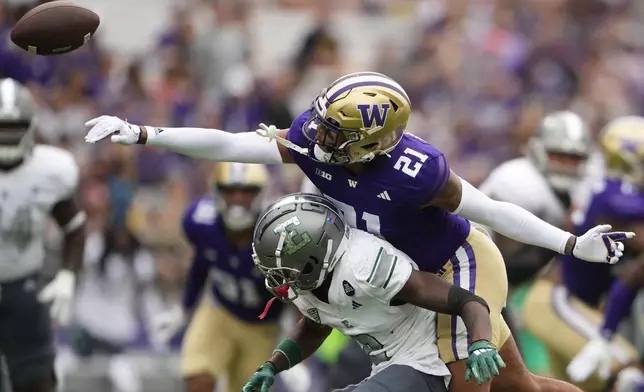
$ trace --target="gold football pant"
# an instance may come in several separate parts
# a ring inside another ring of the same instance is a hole
[[[492,345],[500,349],[510,336],[510,331],[501,314],[501,310],[505,307],[508,290],[507,275],[503,258],[500,252],[494,243],[483,231],[472,227],[468,236],[462,246],[458,248],[453,257],[447,262],[439,273],[441,277],[453,284],[461,287],[485,299],[490,309],[490,314],[492,329]],[[447,364],[468,357],[468,334],[461,317],[442,314],[437,314],[437,343],[441,359]]]
[[[566,372],[566,368],[570,362],[582,349],[596,333],[601,326],[603,317],[599,310],[591,308],[580,300],[570,295],[564,286],[556,284],[547,279],[538,279],[530,289],[526,297],[523,316],[526,328],[546,345],[549,353],[552,373],[555,378],[571,382]],[[595,375],[577,386],[585,391],[594,392],[603,390],[605,382]],[[624,353],[635,360],[637,354],[635,348],[622,337],[616,336],[616,343],[623,348]],[[616,361],[614,365],[615,370],[620,366]]]
[[[211,375],[219,382],[227,379],[227,388],[222,391],[239,392],[248,379],[257,368],[269,358],[276,344],[279,330],[277,322],[255,324],[243,322],[222,307],[215,305],[209,294],[206,294],[195,314],[185,336],[181,352],[181,370],[184,378],[205,374]]]

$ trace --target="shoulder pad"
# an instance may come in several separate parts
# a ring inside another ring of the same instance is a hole
[[[211,225],[215,222],[217,215],[217,211],[215,203],[213,199],[209,198],[202,198],[197,201],[190,207],[189,212],[189,216],[191,221],[196,224],[205,225]]]
[[[186,211],[183,218],[182,223],[184,233],[189,240],[194,243],[199,233],[202,228],[211,226],[215,223],[217,215],[217,211],[214,200],[207,197],[199,199],[192,204]]]
[[[365,256],[362,263],[354,269],[354,273],[357,286],[368,295],[387,305],[391,300],[402,288],[409,278],[412,270],[412,265],[409,260],[404,254],[386,246],[380,246],[374,258],[372,252],[368,252],[371,257]]]
[[[57,147],[46,145],[36,145],[32,157],[37,162],[32,162],[39,172],[45,175],[55,189],[58,200],[63,200],[71,198],[77,190],[80,174],[79,168],[72,154],[65,150]]]

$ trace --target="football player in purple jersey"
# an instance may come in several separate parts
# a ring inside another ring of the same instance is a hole
[[[624,250],[622,240],[632,237],[633,233],[611,232],[608,225],[596,226],[579,237],[548,224],[516,205],[492,200],[450,170],[446,158],[437,148],[405,131],[411,111],[411,103],[406,93],[398,83],[384,75],[372,72],[360,72],[343,76],[322,91],[314,100],[311,108],[296,118],[289,129],[282,130],[262,124],[255,133],[230,134],[219,130],[192,128],[163,128],[133,125],[114,116],[103,116],[89,121],[86,125],[92,127],[84,139],[92,144],[109,136],[112,142],[122,144],[148,144],[203,159],[268,164],[295,163],[324,195],[341,209],[350,225],[383,237],[414,260],[421,270],[434,273],[436,279],[445,279],[484,298],[489,306],[494,332],[490,342],[471,342],[461,319],[455,316],[439,315],[437,335],[441,359],[447,364],[453,376],[450,387],[451,391],[489,390],[490,382],[481,387],[465,382],[466,360],[472,348],[485,344],[488,349],[498,350],[509,367],[491,382],[494,391],[579,391],[574,386],[529,374],[522,361],[514,340],[500,314],[507,297],[507,278],[503,258],[494,244],[483,232],[472,227],[470,221],[478,222],[509,238],[596,263],[616,263]],[[443,292],[441,300],[445,301],[448,293]]]
[[[263,319],[259,319],[265,304],[273,296],[264,288],[264,279],[254,266],[252,258],[252,237],[254,225],[261,211],[262,193],[268,178],[267,168],[260,164],[220,163],[215,168],[211,179],[213,195],[199,199],[188,208],[183,219],[183,230],[194,251],[193,261],[187,277],[182,305],[161,314],[153,321],[155,340],[160,343],[167,342],[188,323],[188,314],[194,310],[182,347],[181,358],[181,369],[186,382],[186,392],[212,392],[217,382],[225,378],[227,382],[227,392],[239,392],[249,376],[273,349],[279,333],[278,320],[282,305],[270,309]]]
[[[638,291],[644,284],[644,265],[641,258],[644,245],[641,234],[631,243],[626,256],[631,260],[616,271],[611,265],[586,263],[571,256],[560,256],[561,282],[545,277],[537,280],[528,293],[524,310],[526,327],[545,343],[550,353],[553,373],[560,378],[573,380],[585,391],[593,392],[606,390],[607,379],[626,366],[637,362],[635,348],[616,332],[621,321],[629,313]],[[644,234],[644,117],[622,117],[609,122],[601,132],[600,143],[605,163],[605,175],[589,174],[573,201],[573,210],[571,217],[575,233],[582,233],[601,221],[611,223],[614,227]],[[600,304],[608,293],[602,322],[600,315]],[[633,373],[632,367],[628,372]]]

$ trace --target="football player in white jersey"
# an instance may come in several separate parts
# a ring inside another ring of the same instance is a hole
[[[74,201],[79,177],[79,169],[70,153],[52,146],[36,145],[34,141],[35,105],[28,89],[12,79],[0,79],[0,321],[0,350],[6,361],[13,392],[51,392],[55,391],[54,358],[50,313],[43,302],[51,302],[51,315],[59,325],[68,324],[71,314],[71,301],[74,293],[76,272],[81,264],[85,240],[84,228],[85,214]],[[36,292],[36,281],[44,260],[44,237],[47,221],[51,215],[64,232],[64,246],[61,258],[62,265],[55,277],[40,293]]]
[[[592,142],[586,124],[578,115],[570,111],[552,112],[543,118],[535,134],[528,143],[525,156],[509,160],[495,168],[479,188],[486,195],[496,200],[516,204],[554,226],[564,228],[570,206],[571,194],[581,181],[592,146]],[[517,286],[533,278],[537,272],[557,254],[553,251],[520,243],[493,232],[494,239],[504,257],[508,262],[506,266],[510,286]],[[504,309],[504,318],[513,330],[511,319]]]
[[[488,345],[492,332],[488,306],[483,299],[430,273],[420,272],[409,257],[384,240],[366,232],[350,228],[340,211],[328,200],[322,196],[301,193],[282,197],[266,209],[256,224],[253,240],[253,257],[256,265],[265,277],[266,288],[278,298],[294,303],[305,316],[299,323],[293,334],[278,345],[269,361],[259,367],[244,388],[244,392],[268,392],[276,373],[291,368],[313,353],[334,328],[356,340],[370,357],[373,364],[372,376],[359,384],[347,387],[342,391],[397,392],[446,391],[450,372],[439,357],[436,342],[436,311],[459,315],[463,318],[475,348],[468,360],[466,379],[474,378],[479,384],[492,378],[505,365],[495,349]],[[441,294],[442,290],[449,291],[448,299]]]

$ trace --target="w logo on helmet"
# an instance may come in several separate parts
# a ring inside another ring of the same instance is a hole
[[[379,104],[363,104],[357,105],[357,109],[360,111],[364,128],[369,129],[377,127],[382,128],[385,123],[387,118],[388,112],[391,106],[389,103],[383,103]]]

